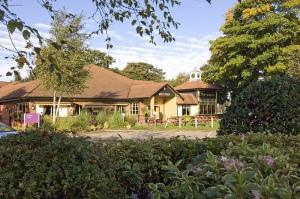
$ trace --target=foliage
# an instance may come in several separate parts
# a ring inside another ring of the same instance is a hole
[[[131,115],[127,115],[126,117],[125,115],[125,122],[127,123],[132,127],[134,127],[135,126],[137,122],[135,116]]]
[[[188,81],[189,79],[189,74],[185,73],[179,73],[175,78],[168,81],[171,86],[175,87],[180,85]]]
[[[96,117],[96,119],[97,125],[98,125],[102,127],[103,127],[105,122],[107,121],[108,117],[106,113],[107,112],[101,111],[99,112],[98,113]]]
[[[125,126],[124,120],[120,112],[116,111],[113,112],[113,113],[109,115],[108,119],[109,127],[112,128],[120,128],[124,127],[124,124]]]
[[[210,49],[212,54],[209,61],[210,67],[207,68],[203,76],[206,81],[214,83],[223,87],[227,91],[232,91],[233,97],[251,83],[256,81],[261,77],[266,77],[281,74],[286,74],[299,77],[299,66],[300,20],[300,5],[298,0],[263,0],[259,1],[243,0],[228,12],[226,21],[221,29],[224,35],[213,41]],[[291,71],[298,71],[298,74],[293,72]]]
[[[92,123],[92,117],[90,113],[83,111],[81,111],[79,115],[75,116],[74,119],[75,119],[74,122],[71,127],[76,130],[85,130],[89,128],[89,127]]]
[[[13,137],[9,137],[0,140],[1,144],[1,162],[0,166],[1,172],[0,192],[1,198],[105,198],[124,198],[124,189],[117,183],[113,171],[109,168],[113,168],[106,153],[101,148],[97,148],[87,141],[81,138],[73,139],[57,134],[44,134],[26,133]]]
[[[74,132],[75,128],[74,130],[75,124],[74,126],[75,122],[75,118],[73,117],[61,117],[59,118],[58,118],[56,122],[53,126],[54,129],[59,132],[67,133]]]
[[[221,135],[233,133],[236,134],[250,132],[265,132],[276,133],[278,132],[295,134],[300,132],[300,81],[285,77],[273,77],[275,78],[268,79],[251,84],[246,88],[233,100],[231,104],[226,110],[221,121],[219,133]]]
[[[0,194],[4,198],[133,198],[147,199],[154,198],[185,198],[189,199],[212,198],[300,198],[299,183],[299,149],[300,136],[294,136],[255,134],[250,134],[246,136],[222,136],[215,138],[208,138],[201,140],[191,140],[174,138],[169,140],[158,139],[143,141],[124,141],[116,143],[97,143],[89,142],[81,138],[73,138],[57,134],[26,133],[19,135],[12,135],[0,139]]]
[[[132,79],[139,80],[146,80],[159,82],[164,80],[165,71],[164,73],[163,70],[155,67],[153,65],[141,62],[137,62],[139,63],[128,63],[124,69],[123,68],[122,74],[127,77]]]
[[[102,52],[97,50],[87,49],[84,52],[85,65],[86,64],[94,64],[101,67],[105,67],[108,68],[111,64],[115,62],[115,60],[110,56],[105,53]]]
[[[82,91],[85,87],[85,83],[89,76],[89,72],[84,67],[85,61],[85,57],[82,52],[84,49],[84,44],[86,37],[84,33],[81,33],[82,27],[81,22],[82,16],[75,16],[71,18],[67,17],[65,11],[61,11],[56,14],[52,23],[50,31],[51,35],[51,39],[46,46],[42,49],[37,57],[36,64],[36,73],[38,78],[46,88],[53,92],[53,122],[55,122],[58,114],[61,99],[63,95],[73,95]]]

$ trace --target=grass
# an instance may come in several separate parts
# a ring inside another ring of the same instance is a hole
[[[197,129],[196,127],[192,125],[182,126],[179,129],[179,126],[170,125],[165,128],[165,126],[163,125],[157,125],[157,127],[148,125],[138,125],[131,128],[131,130],[158,130],[162,131],[166,130],[185,130],[210,131],[214,131],[219,129],[219,120],[213,122],[213,127],[211,127],[211,122],[208,122],[204,124],[198,124],[198,125]]]

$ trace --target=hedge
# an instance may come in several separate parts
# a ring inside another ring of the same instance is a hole
[[[194,199],[209,198],[300,198],[300,153],[300,136],[253,134],[242,136],[228,136],[199,140],[175,139],[167,140],[157,139],[137,142],[133,141],[125,141],[110,143],[104,143],[100,142],[94,143],[82,138],[73,138],[54,133],[49,134],[32,132],[18,135],[12,135],[0,139],[0,198],[47,198],[51,199],[66,198],[133,198],[147,199],[180,198]]]

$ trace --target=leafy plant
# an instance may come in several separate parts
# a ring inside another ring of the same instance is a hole
[[[120,112],[116,111],[114,112],[112,112],[114,113],[110,115],[108,119],[109,127],[114,128],[120,128],[124,127],[125,123],[124,124],[123,118]]]
[[[74,117],[74,122],[71,127],[74,129],[84,130],[88,129],[89,125],[90,126],[92,122],[92,117],[90,113],[83,111],[78,114],[80,115]]]
[[[103,111],[102,111],[98,112],[98,113],[96,117],[96,119],[97,125],[98,125],[102,127],[103,127],[105,122],[106,122],[108,117],[107,118],[107,114]]]
[[[286,77],[275,77],[270,79],[266,79],[262,81],[254,82],[242,91],[232,102],[223,115],[220,125],[219,135],[232,134],[230,133],[237,134],[249,132],[262,132],[264,131],[272,133],[279,133],[277,132],[292,134],[300,133],[300,81]]]
[[[135,126],[137,121],[136,120],[135,116],[131,115],[127,115],[126,117],[125,115],[125,122],[127,122],[130,126],[134,127],[132,126]]]

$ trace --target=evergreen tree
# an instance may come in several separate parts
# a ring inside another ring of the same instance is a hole
[[[288,74],[292,76],[298,76],[294,71],[298,71],[299,77],[299,59],[300,55],[299,51],[300,43],[300,22],[299,18],[300,14],[300,2],[297,0],[243,0],[227,13],[226,21],[221,29],[224,35],[213,41],[210,49],[212,54],[209,63],[210,67],[206,67],[204,77],[206,81],[214,83],[224,87],[226,91],[232,91],[233,96],[252,82],[258,81],[258,79],[279,74]]]

